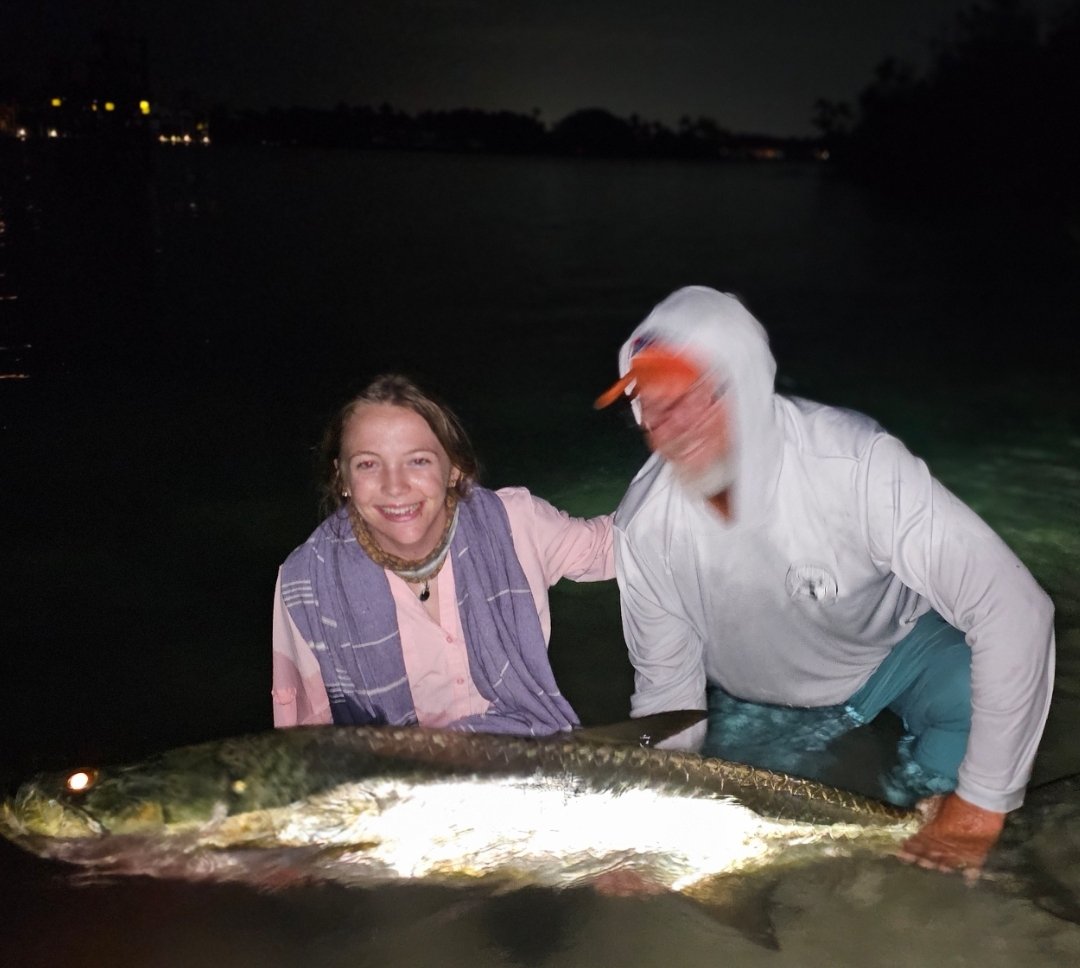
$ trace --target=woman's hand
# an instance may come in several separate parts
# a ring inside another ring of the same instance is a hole
[[[928,869],[962,872],[967,880],[973,880],[977,878],[989,852],[996,842],[1004,825],[1005,814],[985,809],[970,803],[954,793],[921,802],[919,809],[928,817],[921,829],[903,844],[898,855],[902,860]]]

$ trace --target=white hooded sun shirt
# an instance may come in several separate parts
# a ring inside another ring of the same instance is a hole
[[[686,287],[669,296],[640,324],[620,351],[620,373],[627,373],[634,340],[653,339],[693,359],[725,391],[732,422],[735,468],[730,521],[680,486],[671,466],[655,453],[635,477],[616,513],[616,557],[626,641],[636,671],[633,716],[680,708],[704,708],[707,681],[745,700],[806,708],[844,703],[863,685],[895,645],[930,608],[964,633],[972,652],[972,728],[956,791],[968,801],[989,810],[1008,811],[1020,805],[1048,712],[1054,671],[1053,605],[1018,558],[978,516],[932,477],[926,465],[866,415],[774,393],[775,364],[763,328],[736,298],[704,287]]]

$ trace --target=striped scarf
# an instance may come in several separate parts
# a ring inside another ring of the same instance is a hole
[[[482,732],[546,735],[578,725],[578,719],[556,685],[531,591],[515,551],[505,506],[494,492],[475,486],[459,506],[459,521],[451,546],[459,610],[471,674],[479,692],[491,704],[484,713],[456,721],[451,728]],[[282,595],[289,613],[318,660],[336,724],[409,724],[418,722],[405,669],[395,606],[385,571],[359,547],[350,527],[346,508],[328,517],[304,544],[289,555],[282,568]]]

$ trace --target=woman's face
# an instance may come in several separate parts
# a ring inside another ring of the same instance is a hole
[[[388,404],[363,404],[355,410],[345,425],[338,467],[349,500],[363,518],[376,542],[386,552],[410,560],[423,559],[437,547],[447,521],[446,498],[448,489],[460,476],[427,422],[414,410]]]

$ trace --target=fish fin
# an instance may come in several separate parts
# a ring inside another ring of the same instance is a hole
[[[722,925],[732,928],[754,943],[770,950],[780,950],[770,913],[772,893],[777,883],[776,879],[753,875],[746,881],[727,877],[708,879],[683,889],[672,889],[651,877],[647,871],[640,871],[631,866],[619,866],[605,871],[589,880],[589,886],[599,894],[611,897],[643,897],[660,894],[675,894]]]
[[[759,874],[746,880],[731,878],[712,879],[680,890],[679,894],[717,922],[735,930],[748,940],[768,950],[779,950],[780,946],[771,915],[773,891],[777,883],[776,879],[764,879]]]
[[[622,743],[650,747],[695,725],[704,719],[707,714],[704,710],[673,710],[606,725],[580,728],[573,733],[574,737],[584,741],[606,743]]]

